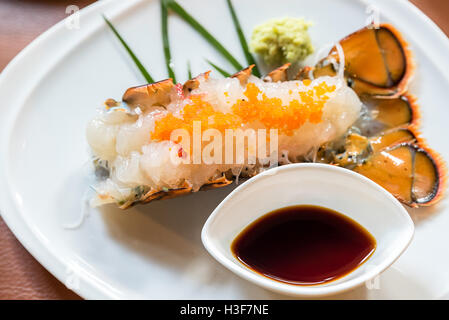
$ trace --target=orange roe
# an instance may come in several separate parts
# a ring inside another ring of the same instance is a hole
[[[170,140],[171,133],[176,129],[185,129],[192,137],[193,131],[193,121],[200,121],[202,131],[209,129],[218,129],[223,135],[226,129],[235,129],[241,126],[241,119],[237,116],[231,113],[224,113],[215,110],[211,104],[203,100],[201,96],[197,95],[193,95],[189,97],[192,103],[185,105],[182,111],[182,118],[177,117],[170,113],[163,118],[156,121],[154,130],[151,135],[151,139],[159,141],[166,140]]]
[[[244,92],[247,99],[237,101],[232,107],[232,113],[225,113],[215,110],[211,104],[203,100],[200,95],[193,95],[189,97],[190,103],[186,104],[181,113],[182,118],[177,117],[170,113],[164,117],[156,121],[154,130],[151,134],[152,140],[160,141],[165,140],[170,140],[171,133],[176,129],[186,129],[192,136],[193,130],[193,121],[201,121],[201,131],[209,129],[216,129],[223,133],[228,129],[235,129],[240,127],[242,123],[249,123],[258,121],[264,125],[266,129],[278,129],[280,133],[288,135],[293,134],[293,130],[300,128],[305,122],[318,123],[321,121],[323,108],[326,102],[329,98],[327,94],[333,92],[337,88],[333,85],[329,87],[324,81],[306,91],[299,91],[300,100],[294,99],[287,104],[283,104],[281,98],[269,98],[253,83],[248,83]],[[307,81],[306,86],[310,85]]]
[[[334,91],[336,86],[329,86],[324,82],[306,91],[298,91],[301,100],[293,99],[285,106],[280,98],[268,98],[254,83],[249,83],[244,94],[249,100],[239,100],[232,108],[233,113],[237,115],[241,118],[243,123],[259,121],[264,125],[266,129],[277,129],[282,133],[289,135],[293,134],[293,130],[297,129],[303,125],[306,121],[313,123],[319,123],[321,120],[323,107],[325,103],[329,98],[326,94]]]
[[[301,82],[306,86],[309,86],[311,84],[311,80],[309,79],[305,79]]]

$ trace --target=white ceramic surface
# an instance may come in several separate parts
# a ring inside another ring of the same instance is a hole
[[[394,262],[406,248],[412,239],[414,230],[414,224],[405,208],[388,192],[372,181],[356,173],[342,168],[321,164],[311,164],[292,164],[269,170],[247,181],[237,188],[215,209],[206,222],[202,231],[202,241],[208,252],[227,268],[243,278],[273,291],[299,297],[319,297],[343,292],[365,283],[378,275]],[[231,243],[249,224],[271,211],[292,205],[315,205],[331,209],[341,213],[359,223],[376,239],[377,245],[375,252],[359,267],[345,276],[332,282],[313,286],[305,286],[282,283],[263,276],[246,267],[231,252]]]
[[[63,225],[78,220],[83,207],[82,198],[89,182],[85,174],[85,166],[89,159],[84,132],[87,121],[95,114],[96,107],[109,97],[119,99],[127,87],[145,82],[101,18],[103,12],[111,19],[156,80],[166,77],[161,40],[158,0],[112,0],[98,2],[80,12],[80,28],[70,30],[61,22],[36,40],[16,57],[0,76],[0,211],[5,221],[24,246],[55,276],[85,298],[151,298],[270,299],[284,298],[241,279],[221,266],[203,248],[200,237],[201,229],[208,216],[234,187],[199,193],[195,195],[134,208],[124,213],[111,206],[92,211],[81,227],[75,230],[66,230]],[[381,20],[394,23],[409,41],[417,59],[417,73],[412,90],[419,98],[423,116],[422,131],[429,144],[448,159],[449,79],[449,42],[441,31],[415,7],[403,0],[375,0]],[[370,290],[363,286],[335,298],[441,298],[449,294],[449,210],[447,199],[435,207],[409,211],[415,223],[415,240],[395,264],[379,277],[379,285]],[[271,0],[233,0],[245,33],[249,35],[253,26],[269,18],[283,16],[303,16],[316,22],[310,33],[317,48],[337,40],[364,25],[368,15],[366,11],[369,1],[351,0],[286,0],[275,2]],[[228,69],[232,68],[211,47],[177,17],[173,15],[170,19],[170,36],[175,67],[180,81],[186,78],[186,61],[190,60],[194,74],[208,70],[205,57]],[[244,63],[244,59],[224,0],[178,0]]]

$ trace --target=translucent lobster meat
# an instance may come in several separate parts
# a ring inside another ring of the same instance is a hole
[[[171,133],[178,129],[184,129],[192,137],[194,123],[200,121],[202,133],[209,129],[215,130],[224,136],[226,129],[249,131],[248,141],[261,130],[265,130],[268,137],[272,129],[277,131],[277,143],[276,147],[277,161],[282,163],[299,161],[321,145],[343,135],[359,116],[362,104],[355,93],[341,77],[324,77],[311,81],[266,82],[251,75],[251,67],[228,79],[210,79],[207,73],[182,85],[170,85],[169,80],[147,85],[152,88],[138,87],[127,90],[124,98],[132,105],[121,103],[109,104],[88,124],[87,135],[88,141],[96,157],[107,162],[108,178],[95,186],[98,195],[94,204],[115,202],[124,207],[140,202],[147,202],[152,199],[167,198],[207,188],[227,185],[234,178],[240,175],[251,176],[266,169],[266,162],[270,157],[269,150],[262,156],[250,152],[251,146],[246,142],[243,163],[235,158],[231,164],[225,161],[226,148],[223,144],[223,162],[214,163],[176,163],[172,162],[173,149],[180,158],[193,157],[192,148],[183,142],[171,138]],[[203,142],[200,148],[204,151],[208,144]],[[250,159],[250,155],[256,155],[256,159]],[[237,144],[235,138],[232,143]]]

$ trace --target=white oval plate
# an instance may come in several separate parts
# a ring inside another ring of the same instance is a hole
[[[166,78],[161,42],[158,0],[111,0],[98,2],[80,12],[79,29],[69,29],[61,22],[36,40],[15,58],[3,72],[0,79],[1,113],[0,124],[0,208],[5,221],[25,247],[56,277],[85,298],[271,299],[284,297],[267,291],[240,279],[214,261],[202,247],[200,236],[202,227],[208,216],[232,188],[203,192],[188,197],[158,202],[123,212],[111,206],[92,211],[80,228],[73,230],[63,228],[64,224],[75,222],[81,214],[83,195],[88,184],[85,167],[89,159],[84,132],[86,123],[94,114],[96,107],[109,97],[119,98],[127,87],[144,83],[142,78],[102,20],[101,12],[109,16],[156,79]],[[445,73],[449,68],[449,42],[440,30],[422,13],[405,0],[375,0],[382,21],[392,22],[410,42],[418,63],[417,74],[412,90],[419,98],[423,113],[422,130],[430,145],[448,159],[449,113],[449,78]],[[410,211],[416,226],[415,240],[401,258],[377,280],[355,290],[332,298],[436,298],[449,297],[449,211],[447,199],[433,208]],[[317,47],[333,42],[363,26],[368,18],[367,7],[371,1],[351,0],[286,0],[279,2],[268,0],[233,0],[245,32],[249,35],[253,26],[269,18],[284,16],[303,16],[316,22],[310,33]],[[177,17],[170,17],[170,35],[175,68],[180,81],[185,80],[187,59],[191,61],[193,72],[199,73],[209,69],[203,58],[208,58],[228,69],[232,69],[215,51]],[[243,57],[224,0],[178,0],[181,4],[210,30],[243,62]]]

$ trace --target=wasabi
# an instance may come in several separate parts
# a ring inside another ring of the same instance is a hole
[[[302,18],[281,18],[279,19],[273,19],[255,27],[251,38],[250,47],[251,51],[261,56],[268,65],[272,66],[290,62],[294,63],[303,60],[314,51],[308,31],[308,29],[313,23],[306,21]]]

